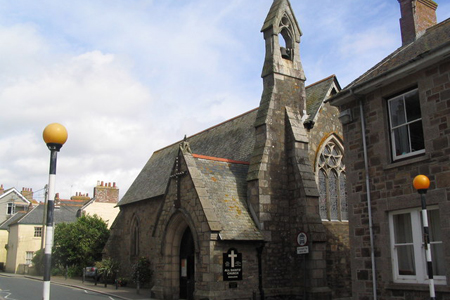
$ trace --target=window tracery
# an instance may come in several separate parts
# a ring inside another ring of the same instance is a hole
[[[280,22],[279,26],[280,28],[280,34],[282,38],[282,40],[284,40],[285,45],[280,47],[281,54],[284,59],[292,60],[293,58],[293,38],[292,25],[290,20],[287,15],[284,15]]]
[[[347,199],[345,189],[345,182],[346,178],[345,173],[345,166],[343,160],[344,155],[341,145],[334,138],[330,138],[324,145],[321,150],[316,168],[317,172],[319,193],[319,209],[320,215],[323,220],[338,221],[344,221],[348,220],[348,216]]]

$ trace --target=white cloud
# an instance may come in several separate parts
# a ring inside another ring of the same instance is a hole
[[[42,131],[48,123],[59,122],[68,127],[69,137],[58,158],[57,191],[67,198],[76,192],[90,193],[97,180],[117,183],[123,194],[154,151],[179,140],[258,106],[262,90],[261,70],[264,60],[264,41],[260,30],[273,0],[240,0],[220,1],[202,0],[170,1],[134,0],[64,1],[48,0],[40,1],[2,1],[0,13],[0,102],[3,111],[0,120],[0,183],[6,186],[42,188],[47,181],[49,154],[41,138]],[[397,1],[311,0],[290,0],[302,30],[301,56],[309,84],[335,73],[344,86],[400,45],[398,25],[399,10]],[[444,3],[444,16],[450,14]]]
[[[145,111],[149,111],[152,101],[149,89],[135,78],[126,59],[122,60],[113,54],[105,54],[98,50],[75,55],[52,53],[41,50],[47,48],[45,39],[35,31],[19,26],[8,28],[2,27],[1,36],[13,36],[24,32],[28,33],[15,39],[10,48],[6,45],[2,51],[14,54],[10,56],[17,61],[22,60],[33,62],[27,68],[25,64],[10,71],[5,67],[1,75],[10,79],[6,83],[0,84],[0,97],[2,106],[6,108],[0,121],[1,145],[0,156],[1,163],[0,170],[4,183],[41,186],[45,183],[48,170],[48,154],[41,139],[42,131],[48,123],[58,122],[66,126],[69,132],[69,138],[61,153],[60,164],[64,174],[73,174],[64,182],[85,182],[80,178],[88,174],[103,174],[107,172],[114,174],[115,170],[127,164],[132,168],[134,155],[130,150],[130,145],[149,145],[149,141],[141,140],[152,126],[151,118],[146,117]],[[35,41],[36,46],[19,53],[14,52],[29,45],[29,41]],[[96,184],[95,180],[80,189],[90,189]],[[60,189],[69,197],[66,186]],[[128,170],[124,170],[123,175],[129,177]],[[54,56],[50,64],[49,56]],[[9,63],[4,58],[3,65]],[[39,62],[42,57],[44,62]]]

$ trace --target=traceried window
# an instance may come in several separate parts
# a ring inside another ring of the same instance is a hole
[[[348,221],[348,216],[347,199],[345,189],[345,166],[343,160],[343,150],[339,143],[333,138],[327,141],[322,148],[317,164],[319,196],[319,207],[320,215],[323,220],[338,221]]]
[[[34,237],[42,237],[42,227],[34,227]]]
[[[287,15],[284,15],[279,24],[281,30],[280,33],[280,39],[279,37],[280,45],[284,40],[284,46],[281,46],[280,49],[282,58],[290,60],[293,60],[294,55],[293,50],[293,32],[292,23]]]
[[[393,266],[393,274],[394,282],[407,283],[425,283],[428,281],[424,242],[423,237],[423,226],[421,209],[413,209],[391,212],[389,216],[391,247]],[[430,242],[432,258],[433,276],[435,283],[446,284],[445,276],[446,272],[444,263],[437,263],[444,261],[444,251],[442,241],[442,235],[440,225],[439,209],[435,208],[429,208],[427,213],[430,238]]]
[[[388,100],[388,105],[390,120],[390,128],[393,161],[400,159],[423,153],[425,152],[424,140],[419,94],[417,89],[405,93],[392,98]]]

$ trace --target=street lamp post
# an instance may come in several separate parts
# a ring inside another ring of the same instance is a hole
[[[435,300],[435,289],[434,285],[433,272],[431,251],[429,233],[428,221],[425,195],[430,185],[430,180],[424,175],[417,175],[413,181],[413,187],[417,190],[421,197],[422,213],[423,227],[424,237],[424,241],[426,252],[427,270],[429,281],[430,300]]]
[[[57,156],[57,152],[59,152],[61,148],[66,141],[68,136],[67,131],[61,124],[55,123],[51,123],[43,130],[43,138],[50,152],[50,160],[49,177],[48,190],[46,200],[47,207],[46,222],[45,247],[44,258],[44,275],[43,279],[44,283],[43,288],[43,300],[48,300],[50,296],[50,284],[51,262],[51,254],[52,250],[54,233],[53,229],[54,217],[54,197],[55,193],[54,190],[56,174]]]

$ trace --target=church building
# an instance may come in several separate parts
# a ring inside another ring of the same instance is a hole
[[[340,90],[336,77],[331,76],[306,88],[305,77],[300,58],[300,43],[301,31],[288,0],[274,0],[261,31],[265,41],[265,59],[262,73],[263,89],[259,107],[155,152],[118,204],[120,212],[111,228],[111,236],[105,248],[105,255],[119,261],[123,275],[130,274],[130,267],[141,257],[147,257],[151,261],[153,272],[151,285],[152,297],[159,299],[326,299],[338,298],[335,291],[330,289],[330,282],[345,288],[349,288],[349,280],[344,283],[349,265],[348,246],[342,237],[348,235],[347,208],[345,189],[345,167],[343,161],[342,132],[337,109],[324,101]]]

